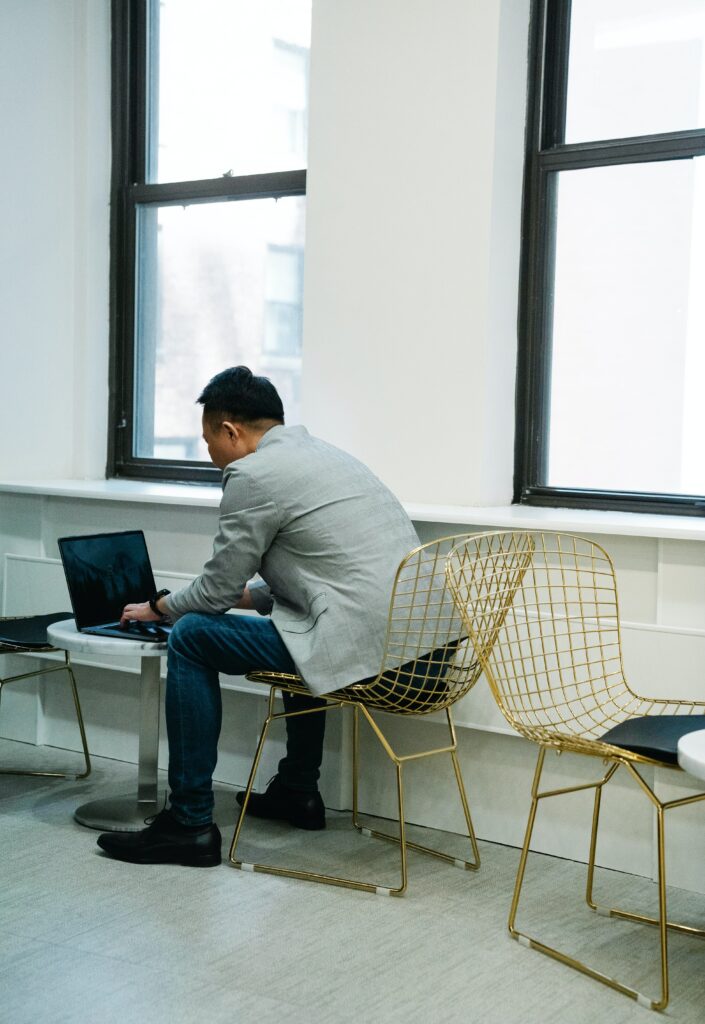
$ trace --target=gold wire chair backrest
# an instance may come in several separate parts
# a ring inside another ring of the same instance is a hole
[[[497,702],[510,725],[529,738],[550,745],[567,741],[580,748],[580,739],[595,741],[612,726],[634,714],[645,714],[645,701],[630,690],[624,676],[620,644],[619,613],[614,569],[611,559],[601,547],[588,539],[555,533],[501,532],[473,536],[458,545],[449,556],[447,568],[449,582]],[[505,608],[499,617],[495,609]]]
[[[405,714],[425,714],[448,707],[467,693],[480,676],[482,669],[451,591],[445,569],[448,554],[466,535],[443,538],[424,544],[410,552],[400,564],[394,581],[381,672],[373,681],[348,688],[368,704],[380,709]]]

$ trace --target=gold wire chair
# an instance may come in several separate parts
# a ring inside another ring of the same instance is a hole
[[[80,735],[85,765],[83,773],[65,772],[34,771],[10,768],[0,768],[0,774],[43,777],[84,779],[91,773],[91,764],[82,712],[75,678],[68,651],[62,651],[63,662],[59,664],[5,677],[0,676],[0,700],[5,685],[33,678],[60,672],[66,672],[68,676]],[[34,654],[52,652],[59,650],[47,642],[41,642],[42,636],[46,641],[46,627],[48,620],[57,620],[63,616],[24,616],[0,617],[0,633],[5,633],[4,638],[0,638],[0,655],[13,654]],[[32,643],[11,637],[12,628],[15,624],[32,626],[36,620],[37,634]]]
[[[400,564],[393,586],[385,645],[379,673],[372,679],[325,695],[326,707],[302,712],[274,713],[276,692],[311,695],[299,676],[263,671],[248,673],[248,679],[270,685],[269,705],[230,849],[230,861],[236,867],[343,886],[374,893],[399,896],[407,889],[407,848],[429,854],[463,869],[476,870],[481,863],[457,754],[457,739],[450,707],[470,690],[482,672],[447,585],[445,566],[447,553],[461,539],[457,536],[437,540],[414,549]],[[400,851],[400,885],[394,889],[368,882],[265,864],[246,864],[236,858],[236,850],[261,754],[271,722],[298,714],[308,714],[348,706],[353,708],[352,773],[352,824],[358,832],[398,844]],[[403,770],[408,762],[443,753],[450,754],[465,819],[473,860],[463,860],[409,841],[405,832]],[[395,767],[399,823],[399,837],[365,827],[359,819],[358,800],[359,744],[359,715],[365,719]],[[444,710],[449,731],[449,745],[404,755],[396,754],[373,711],[408,716],[424,715]]]
[[[462,541],[449,556],[447,567],[449,583],[498,706],[513,729],[540,746],[532,787],[532,800],[508,923],[511,936],[658,1011],[668,1004],[667,929],[705,936],[705,931],[668,921],[666,913],[664,811],[705,799],[705,793],[663,803],[639,771],[637,765],[679,768],[674,764],[610,743],[604,736],[621,722],[641,716],[686,715],[705,712],[705,703],[642,698],[629,687],[623,672],[616,583],[612,560],[600,546],[586,539],[567,535],[494,532]],[[595,794],[587,873],[586,902],[591,909],[605,915],[656,925],[660,929],[661,995],[655,1000],[518,930],[515,924],[530,844],[539,800],[594,788]],[[620,766],[627,770],[656,810],[657,824],[659,911],[657,918],[599,905],[593,899],[595,856],[602,790]],[[597,782],[540,792],[539,786],[547,751],[566,751],[599,758],[610,765]]]

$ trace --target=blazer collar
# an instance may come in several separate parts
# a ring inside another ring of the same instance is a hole
[[[272,443],[285,438],[302,438],[308,435],[307,429],[302,426],[298,426],[288,427],[284,425],[276,425],[268,430],[260,440],[257,446],[256,451]]]

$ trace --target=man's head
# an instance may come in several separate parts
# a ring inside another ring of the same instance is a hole
[[[211,459],[218,468],[223,469],[230,463],[254,451],[264,433],[272,427],[284,423],[284,414],[281,400],[274,386],[266,377],[256,376],[245,366],[230,367],[216,375],[206,386],[197,400],[203,407],[203,437],[207,444]]]

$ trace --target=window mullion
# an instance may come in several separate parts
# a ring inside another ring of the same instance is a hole
[[[543,120],[541,136],[541,148],[545,149],[561,144],[565,136],[565,128],[567,97],[570,35],[571,0],[546,0],[545,17],[544,84],[543,99]]]
[[[575,169],[662,160],[686,159],[705,155],[705,130],[699,129],[668,134],[563,145],[538,152],[537,158],[541,167],[547,170]]]
[[[288,196],[304,195],[306,191],[306,170],[296,170],[253,175],[249,175],[166,183],[135,184],[130,187],[131,200],[136,204],[153,203],[161,205],[178,204],[185,202],[203,202],[234,199],[278,198]]]

